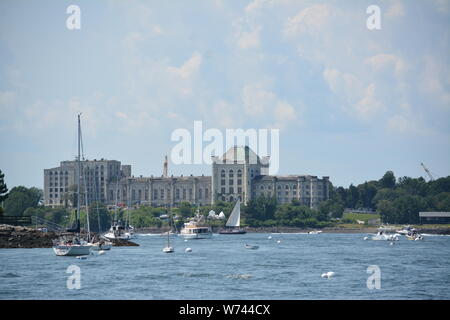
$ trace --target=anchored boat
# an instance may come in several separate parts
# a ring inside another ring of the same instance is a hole
[[[238,199],[232,211],[228,220],[227,221],[225,228],[221,229],[218,234],[245,234],[246,232],[244,229],[240,228],[240,200]]]

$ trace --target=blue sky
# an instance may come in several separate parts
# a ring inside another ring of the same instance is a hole
[[[171,132],[178,128],[192,129],[194,120],[202,120],[204,128],[280,128],[280,174],[309,174],[329,176],[334,185],[346,186],[380,178],[386,170],[393,170],[397,176],[426,176],[419,163],[423,161],[437,177],[450,175],[450,1],[437,0],[423,1],[362,1],[255,0],[251,1],[40,1],[2,0],[0,5],[0,169],[5,173],[8,188],[18,185],[43,187],[43,169],[57,166],[61,160],[73,159],[76,152],[76,114],[81,111],[86,157],[116,159],[133,166],[133,175],[161,175],[164,155],[169,154],[175,143],[170,141]],[[169,165],[170,174],[211,174],[208,165]],[[66,7],[76,3],[81,9],[81,30],[68,30]],[[381,10],[381,30],[368,30],[366,25],[368,5],[378,5]]]

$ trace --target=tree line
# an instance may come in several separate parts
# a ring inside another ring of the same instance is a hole
[[[417,178],[403,177],[397,179],[392,171],[388,171],[378,180],[367,181],[356,186],[351,185],[347,188],[331,186],[329,199],[320,203],[317,208],[312,209],[307,206],[301,205],[296,199],[289,203],[279,204],[274,196],[267,198],[263,196],[251,200],[245,205],[241,205],[241,225],[256,227],[289,226],[294,227],[319,228],[334,225],[338,219],[342,218],[345,208],[363,208],[373,210],[380,214],[381,219],[384,223],[399,224],[410,224],[419,223],[419,211],[450,211],[450,176],[426,182],[422,177]],[[138,228],[147,227],[160,227],[168,224],[168,219],[160,219],[161,216],[171,214],[178,217],[176,223],[179,228],[184,221],[196,214],[197,209],[206,218],[211,209],[218,213],[222,211],[228,217],[235,203],[219,201],[212,206],[204,206],[198,207],[185,201],[174,208],[154,207],[146,205],[132,208],[128,211],[123,209],[109,210],[103,203],[92,203],[88,206],[91,230],[96,231],[103,231],[109,227],[114,217],[123,221],[129,217],[129,223]],[[2,205],[0,213],[10,216],[37,216],[61,225],[69,225],[74,219],[73,208],[67,207],[50,208],[42,205],[42,189],[19,186],[12,188],[9,192],[4,180],[4,174],[0,171],[0,201]],[[213,226],[224,226],[225,220],[208,220]],[[83,222],[86,217],[86,208],[79,213]]]

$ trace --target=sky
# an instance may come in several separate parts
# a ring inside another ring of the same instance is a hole
[[[170,139],[175,129],[184,128],[192,132],[194,121],[203,121],[203,128],[216,128],[224,132],[229,128],[279,129],[280,159],[278,174],[309,174],[328,177],[335,186],[345,186],[379,178],[390,169],[398,176],[428,177],[419,163],[424,162],[436,178],[450,175],[450,1],[439,0],[329,1],[286,0],[210,1],[83,1],[41,1],[1,0],[0,5],[0,166],[9,189],[17,185],[43,187],[43,169],[57,167],[60,161],[74,159],[77,151],[77,114],[81,112],[85,157],[91,159],[113,159],[132,165],[133,176],[162,175],[164,156],[170,154],[176,143]],[[211,175],[211,167],[205,164],[169,164],[169,175]],[[69,30],[65,24],[70,15],[65,11],[73,3],[81,9],[81,29]],[[380,29],[368,29],[369,5],[380,7]]]

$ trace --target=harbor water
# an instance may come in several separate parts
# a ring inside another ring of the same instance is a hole
[[[174,253],[162,253],[167,238],[160,235],[137,235],[136,241],[140,247],[115,247],[101,255],[95,254],[83,259],[56,256],[51,248],[43,249],[0,249],[0,299],[390,299],[450,299],[450,236],[429,235],[422,241],[410,241],[403,237],[392,245],[387,241],[362,240],[367,234],[263,234],[253,233],[242,235],[214,235],[212,239],[194,240],[185,241],[176,235],[171,236],[171,244],[175,249]],[[380,288],[368,289],[367,281],[372,275],[368,266],[377,266],[380,271]],[[80,289],[69,289],[67,283],[72,274],[67,269],[74,265],[79,267]],[[332,278],[320,277],[325,272],[335,272]],[[246,249],[245,244],[260,246],[257,250]],[[185,248],[191,248],[192,252],[186,252]]]

